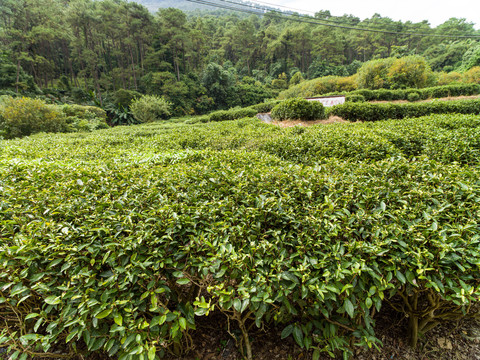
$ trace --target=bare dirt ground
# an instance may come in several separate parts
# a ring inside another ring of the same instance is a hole
[[[418,349],[414,350],[409,347],[406,333],[407,319],[386,306],[376,317],[376,334],[383,344],[380,350],[359,348],[355,350],[353,360],[480,360],[480,337],[471,336],[480,332],[480,320],[467,319],[446,323],[433,329],[424,337],[420,339]],[[171,355],[165,359],[172,360],[239,360],[244,359],[237,346],[236,341],[227,331],[228,325],[223,315],[216,315],[211,318],[200,320],[197,326],[197,331],[192,335],[193,343],[193,348],[189,353],[179,357]],[[312,353],[297,346],[291,336],[281,341],[280,335],[283,328],[272,328],[258,331],[254,325],[251,332],[252,351],[254,360],[306,360],[311,359]],[[230,332],[235,336],[239,337],[240,333],[231,323]],[[327,355],[322,355],[321,360],[333,359]]]

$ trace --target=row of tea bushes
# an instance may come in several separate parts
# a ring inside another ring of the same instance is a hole
[[[418,117],[433,114],[450,114],[454,113],[465,114],[480,114],[480,100],[473,99],[471,100],[441,101],[435,101],[416,103],[399,104],[393,103],[377,103],[347,102],[344,104],[335,106],[327,109],[327,114],[338,116],[349,121],[374,121],[392,119],[401,119],[409,117]]]
[[[247,117],[252,117],[259,113],[266,113],[271,111],[281,101],[275,100],[271,100],[244,108],[237,108],[226,110],[221,110],[213,112],[207,115],[198,116],[188,120],[187,121],[188,124],[204,123],[211,122],[215,122],[231,120],[235,120]]]
[[[272,119],[283,121],[281,120],[293,120],[297,119],[306,120],[310,120],[325,119],[325,109],[322,103],[314,101],[309,101],[305,99],[301,98],[291,98],[281,102],[274,107],[271,112]]]
[[[282,131],[282,133],[268,139],[260,145],[261,149],[282,159],[302,164],[313,165],[320,160],[326,158],[332,158],[361,161],[375,161],[399,156],[412,159],[416,157],[425,156],[446,164],[453,162],[472,165],[478,164],[480,152],[480,117],[473,115],[460,115],[434,115],[413,119],[393,120],[370,123],[340,124],[307,128],[296,127]]]
[[[439,86],[417,89],[398,89],[394,90],[386,89],[371,90],[367,89],[361,89],[343,93],[333,93],[324,95],[324,96],[335,95],[346,95],[346,98],[360,95],[367,101],[381,101],[404,100],[409,100],[409,94],[418,94],[418,98],[422,100],[449,97],[468,96],[480,94],[480,84],[459,84],[457,85],[449,85]]]
[[[339,116],[350,121],[362,120],[367,121],[372,121],[410,117],[415,117],[441,113],[463,113],[467,114],[480,112],[480,100],[476,99],[470,100],[462,100],[443,102],[435,101],[417,104],[362,104],[366,101],[377,100],[408,100],[413,102],[422,99],[434,98],[446,96],[470,95],[480,93],[480,85],[476,84],[450,85],[421,89],[389,90],[384,89],[376,90],[359,90],[346,93],[346,104],[326,109],[326,114]],[[320,105],[320,103],[306,101],[301,98],[290,98],[282,101],[271,101],[244,108],[217,111],[210,114],[201,116],[187,120],[189,124],[234,120],[254,116],[259,113],[272,111],[272,116],[276,119],[282,120],[289,119],[300,119],[305,120],[322,119],[326,116],[322,109],[312,109],[312,107]]]
[[[0,330],[0,346],[9,346],[14,357],[54,356],[60,350],[67,356],[100,352],[122,359],[155,359],[170,350],[178,355],[188,351],[198,318],[221,312],[238,326],[249,359],[249,326],[283,326],[282,337],[292,336],[301,347],[334,355],[351,353],[350,343],[368,347],[379,343],[374,330],[374,315],[387,300],[412,320],[409,330],[411,341],[443,319],[460,317],[480,296],[479,249],[480,184],[478,180],[479,119],[471,115],[437,116],[363,124],[344,124],[321,127],[282,129],[251,120],[232,121],[199,125],[161,124],[117,128],[94,133],[43,135],[4,143],[5,149],[0,158],[0,242],[0,318],[9,324]],[[450,164],[453,159],[469,165]]]
[[[262,153],[237,150],[190,157],[169,164],[135,163],[77,163],[35,162],[6,159],[0,163],[0,186],[2,190],[0,230],[0,318],[9,320],[0,333],[0,343],[24,358],[62,350],[67,355],[101,352],[120,359],[155,359],[169,350],[179,355],[189,349],[198,318],[221,312],[240,328],[247,358],[252,358],[248,328],[275,325],[283,327],[282,337],[292,336],[301,347],[314,351],[315,359],[322,352],[351,354],[350,344],[369,346],[380,343],[374,332],[374,315],[386,301],[395,301],[397,294],[404,302],[396,306],[422,326],[410,327],[412,342],[423,329],[446,317],[457,317],[480,297],[479,243],[480,189],[477,169],[425,160],[410,161],[399,158],[367,163],[321,161],[312,167],[299,166]]]
[[[152,124],[129,128],[119,127],[92,133],[55,134],[34,136],[29,138],[5,142],[3,158],[15,158],[39,161],[83,162],[113,162],[117,163],[149,161],[168,164],[175,161],[183,161],[183,156],[194,157],[202,150],[209,150],[212,157],[219,150],[232,150],[263,151],[290,162],[311,165],[325,158],[333,158],[360,161],[374,161],[399,156],[411,159],[422,156],[447,164],[454,161],[470,165],[476,165],[480,158],[480,119],[477,115],[439,114],[420,118],[361,123],[318,125],[307,128],[303,127],[283,128],[265,124],[256,119],[247,119],[195,125],[175,124]]]

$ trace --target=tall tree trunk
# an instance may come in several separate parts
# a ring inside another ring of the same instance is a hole
[[[177,81],[180,81],[179,67],[178,62],[177,53],[175,48],[174,53],[174,57],[173,59],[174,63],[174,67],[176,71],[177,77]]]
[[[93,70],[94,78],[95,82],[95,86],[97,91],[100,104],[101,107],[103,107],[103,102],[101,90],[99,84],[99,80],[96,66],[92,68]]]
[[[134,60],[133,51],[131,46],[128,47],[130,48],[131,62],[132,70],[134,82],[135,91],[136,90],[138,89],[137,84],[136,74],[135,69],[135,65]]]
[[[16,75],[16,85],[15,83],[16,89],[16,90],[17,95],[19,91],[18,88],[19,81],[20,65],[20,60],[21,59],[17,58],[17,62]]]
[[[41,84],[38,78],[37,72],[34,65],[33,60],[31,63],[31,67],[34,78],[35,83],[39,85],[41,85]]]

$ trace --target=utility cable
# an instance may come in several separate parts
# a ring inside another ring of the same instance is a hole
[[[323,22],[309,16],[296,14],[294,15],[287,15],[283,12],[269,8],[263,8],[228,0],[218,0],[227,4],[221,4],[206,0],[186,0],[190,2],[224,9],[238,11],[258,15],[269,15],[280,19],[305,23],[358,31],[371,32],[394,35],[429,37],[454,38],[480,38],[480,35],[452,35],[434,34],[410,32],[402,32],[378,29],[363,27],[344,25],[338,23],[328,23],[327,20],[320,20]]]

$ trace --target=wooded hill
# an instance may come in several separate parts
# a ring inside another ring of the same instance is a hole
[[[153,14],[143,5],[123,0],[94,1],[90,0],[5,0],[0,6],[0,89],[39,94],[41,89],[62,89],[68,92],[73,88],[78,99],[88,98],[91,90],[99,104],[103,104],[106,94],[123,89],[164,96],[173,103],[175,112],[179,114],[207,112],[214,109],[243,105],[239,97],[250,98],[253,103],[275,95],[286,88],[296,73],[295,82],[330,75],[346,76],[354,74],[364,62],[374,59],[415,55],[423,56],[433,71],[465,71],[480,64],[480,32],[463,19],[453,18],[433,29],[426,21],[416,23],[395,21],[378,15],[362,20],[352,15],[334,17],[327,11],[318,12],[307,24],[302,16],[271,11],[263,15],[257,15],[219,10],[217,14],[186,13],[174,8],[161,9]],[[449,37],[411,35],[413,34],[444,35]],[[374,29],[381,32],[363,31]]]

